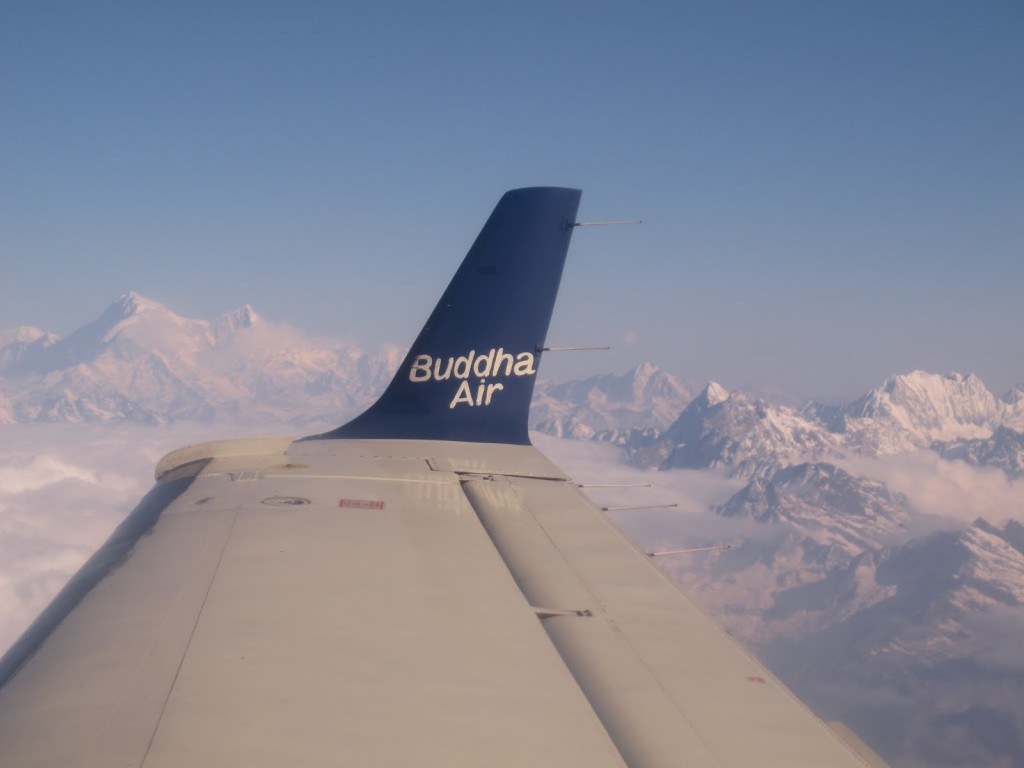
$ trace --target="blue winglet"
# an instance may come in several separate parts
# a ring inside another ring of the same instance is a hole
[[[333,431],[313,437],[320,439],[359,438],[431,439],[520,444],[529,444],[528,415],[540,354],[545,340],[581,195],[578,189],[539,187],[509,191],[501,198],[384,394],[363,414]]]

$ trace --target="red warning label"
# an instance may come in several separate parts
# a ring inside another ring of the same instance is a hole
[[[352,499],[342,498],[339,503],[339,507],[344,508],[364,509],[383,510],[385,505],[384,501],[380,500],[356,499]]]

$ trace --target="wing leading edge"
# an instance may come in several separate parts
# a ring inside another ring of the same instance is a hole
[[[704,615],[604,518],[561,471],[527,443],[526,411],[579,199],[579,191],[542,188],[510,192],[499,204],[381,401],[358,419],[317,439],[221,442],[182,449],[159,463],[157,487],[0,662],[0,764],[7,766],[336,765],[729,766],[852,766],[866,763]],[[506,316],[473,322],[482,311]],[[477,388],[459,400],[463,382]]]

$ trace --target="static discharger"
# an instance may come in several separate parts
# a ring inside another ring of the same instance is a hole
[[[678,549],[656,552],[646,552],[647,556],[653,558],[671,555],[694,553],[708,551],[722,551],[731,549],[733,545],[730,544],[716,546],[693,548]]]
[[[678,507],[678,503],[669,503],[665,504],[651,504],[641,505],[619,506],[601,507],[602,512],[609,512],[633,510],[647,509],[670,508]]]
[[[575,222],[570,226],[575,227],[589,227],[600,226],[623,225],[630,225],[643,224],[642,220],[610,220],[608,221],[578,222]]]
[[[578,488],[651,488],[652,484],[580,484],[576,484]]]
[[[544,352],[581,351],[605,351],[610,350],[610,346],[589,346],[583,347],[567,346],[565,347],[537,347],[536,349],[537,353]]]

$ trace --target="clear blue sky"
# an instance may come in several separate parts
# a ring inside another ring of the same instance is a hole
[[[93,318],[118,294],[134,289],[187,316],[210,317],[242,303],[313,333],[351,338],[365,345],[409,343],[501,192],[516,186],[551,184],[584,188],[582,218],[643,217],[644,226],[576,231],[551,342],[614,344],[614,352],[549,360],[543,373],[562,377],[651,360],[684,376],[807,394],[857,394],[892,373],[914,369],[974,371],[998,392],[1024,379],[1024,8],[1022,2],[703,2],[695,3],[471,2],[64,2],[3,0],[0,9],[0,328],[29,323],[62,334]]]

